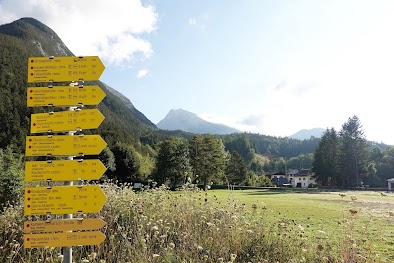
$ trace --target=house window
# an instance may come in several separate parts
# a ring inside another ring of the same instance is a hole
[[[303,180],[306,180],[306,178],[303,178]]]
[[[299,181],[301,181],[301,178],[299,178]]]

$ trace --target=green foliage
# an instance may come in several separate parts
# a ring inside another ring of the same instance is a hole
[[[0,148],[4,148],[8,145],[12,144],[16,146],[18,151],[22,153],[25,137],[28,133],[29,121],[28,115],[30,113],[26,107],[26,86],[27,64],[27,53],[22,41],[18,39],[0,34],[0,118]],[[22,66],[26,64],[26,68]]]
[[[185,183],[185,178],[191,175],[191,168],[190,164],[188,142],[182,139],[174,137],[173,137],[161,142],[159,145],[158,155],[156,159],[156,168],[155,181],[162,185],[166,180],[170,180],[173,190],[179,184]]]
[[[312,138],[305,140],[301,140],[284,137],[276,137],[249,133],[245,133],[244,136],[246,136],[251,146],[257,154],[263,154],[268,156],[289,158],[298,156],[303,153],[313,153],[321,138],[310,137]],[[229,135],[232,136],[242,136],[240,135]]]
[[[340,146],[340,139],[336,131],[332,128],[333,129],[327,129],[322,136],[322,138],[314,154],[314,158],[312,166],[312,170],[315,174],[315,177],[320,184],[324,186],[329,185],[336,186],[340,178],[339,166]]]
[[[155,157],[152,156],[148,154],[147,155],[143,155],[137,151],[135,153],[137,158],[139,159],[139,165],[140,163],[139,169],[139,173],[141,180],[146,182],[148,179],[153,173],[155,166]]]
[[[332,128],[331,130],[327,129],[323,135],[314,155],[313,170],[318,181],[323,185],[340,185],[344,187],[355,186],[360,186],[363,181],[370,175],[372,179],[376,173],[375,165],[368,165],[368,157],[367,144],[362,126],[357,116],[353,116],[344,123],[341,130],[338,135],[336,131]],[[373,152],[373,158],[379,158],[380,154],[378,149]]]
[[[108,179],[108,175],[111,176],[111,175],[116,169],[115,157],[113,153],[110,149],[109,147],[105,147],[103,151],[100,153],[99,158],[104,165],[107,169],[107,170],[105,174],[101,179]]]
[[[227,137],[223,137],[224,139],[223,144],[224,142],[225,147],[228,152],[237,152],[243,159],[246,164],[250,164],[254,157],[254,150],[251,145],[248,136],[245,134],[234,134]]]
[[[258,175],[255,173],[251,171],[248,171],[246,175],[246,177],[243,183],[242,184],[246,186],[263,187],[272,187],[274,186],[271,180],[266,176],[264,174]]]
[[[365,175],[366,171],[368,156],[367,145],[365,135],[360,121],[357,116],[352,116],[354,117],[349,118],[347,122],[343,124],[340,132],[341,142],[340,167],[342,178],[343,185],[348,186],[359,186],[361,181]]]
[[[114,179],[121,183],[130,182],[140,181],[141,180],[139,172],[140,162],[136,155],[135,149],[130,145],[124,143],[118,142],[113,146],[112,151],[115,157],[116,173],[111,175],[109,178]]]
[[[269,172],[279,171],[283,171],[283,173],[286,169],[286,161],[283,157],[280,157],[276,158],[272,158],[267,162],[264,165],[264,171]]]
[[[225,148],[220,138],[216,138],[210,135],[206,135],[202,136],[196,134],[190,142],[190,150],[191,162],[193,169],[194,175],[198,175],[202,180],[204,185],[205,190],[211,181],[215,181],[223,179],[224,174],[226,155]]]
[[[314,160],[313,153],[303,153],[295,157],[290,158],[287,162],[287,168],[290,169],[311,168],[310,167],[312,166],[313,158]]]
[[[4,150],[0,149],[0,206],[4,206],[7,203],[15,204],[20,202],[23,194],[24,180],[24,165],[23,156],[15,152],[14,146],[10,145]]]
[[[225,170],[228,183],[233,184],[239,185],[246,179],[247,175],[247,168],[244,160],[241,156],[241,155],[234,151],[231,154]]]
[[[364,179],[366,184],[373,186],[382,186],[387,187],[387,183],[386,180],[393,177],[394,163],[394,147],[390,146],[383,151],[379,148],[374,148],[370,154],[370,163],[367,169],[368,176]],[[374,175],[374,169],[376,169],[376,173]],[[371,165],[372,164],[375,166],[371,167]]]

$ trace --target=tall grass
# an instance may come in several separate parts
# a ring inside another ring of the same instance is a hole
[[[104,243],[98,246],[73,247],[73,262],[116,262],[120,263],[127,262],[246,262],[379,262],[389,262],[384,256],[374,253],[371,241],[365,235],[368,225],[358,228],[355,222],[357,213],[349,212],[338,224],[338,231],[342,233],[339,240],[334,240],[321,231],[292,218],[280,217],[268,219],[269,209],[261,203],[248,206],[229,196],[224,200],[200,190],[171,192],[163,188],[153,189],[135,193],[127,184],[121,187],[111,184],[104,184],[104,190],[107,196],[107,202],[99,214],[89,216],[101,218],[108,223],[102,230],[107,237]],[[61,248],[23,249],[23,243],[23,205],[6,207],[0,217],[0,262],[62,262]]]

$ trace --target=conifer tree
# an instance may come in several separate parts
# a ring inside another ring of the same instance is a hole
[[[362,178],[366,173],[368,162],[368,153],[365,133],[363,129],[360,120],[355,114],[353,117],[349,118],[347,122],[343,124],[340,132],[341,144],[340,166],[342,183],[343,186],[359,186]]]
[[[225,161],[226,157],[226,153],[225,148],[221,140],[210,135],[205,135],[203,136],[197,135],[193,137],[190,143],[190,149],[192,161],[191,162],[193,167],[194,175],[199,177],[203,181],[204,189],[206,189],[211,180],[217,179],[218,180],[224,176]]]
[[[190,172],[189,149],[187,141],[176,137],[170,137],[169,139],[162,141],[159,145],[158,155],[156,161],[156,169],[155,180],[160,184],[164,183],[166,180],[170,180],[173,189],[179,184],[184,183],[185,178],[189,176]]]
[[[340,142],[339,137],[337,133],[334,128],[326,130],[322,137],[320,142],[314,153],[314,159],[312,165],[312,170],[315,174],[315,177],[323,186],[328,185],[337,185],[339,174],[339,166],[340,146]]]

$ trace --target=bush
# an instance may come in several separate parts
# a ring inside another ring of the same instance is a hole
[[[20,202],[23,194],[24,180],[24,165],[23,156],[14,152],[14,147],[11,145],[4,150],[0,148],[0,202],[1,208],[7,204],[16,204]]]

